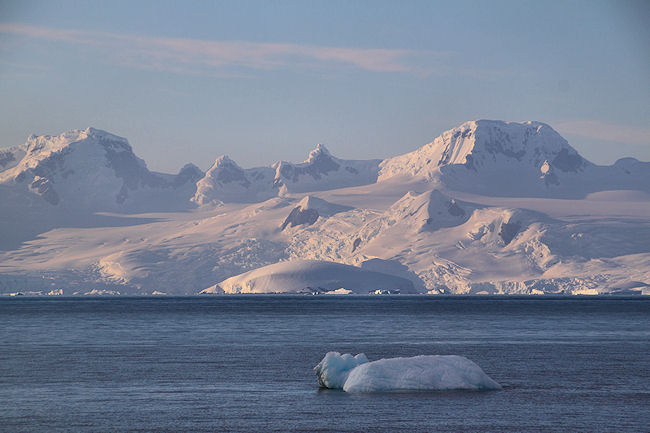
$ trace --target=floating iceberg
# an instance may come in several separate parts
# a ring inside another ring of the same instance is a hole
[[[353,355],[329,351],[315,369],[319,384],[323,387],[334,389],[341,389],[347,392],[423,391],[442,390],[490,390],[501,389],[500,385],[489,377],[478,365],[465,357],[454,355],[423,355],[407,358],[400,358],[381,359],[370,363],[364,354]]]

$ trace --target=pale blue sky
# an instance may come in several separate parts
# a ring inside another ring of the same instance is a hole
[[[519,121],[537,120],[549,123],[586,157],[597,163],[611,163],[624,155],[650,161],[650,1],[471,1],[449,2],[419,1],[205,1],[4,1],[0,2],[0,147],[21,144],[29,134],[53,134],[93,126],[128,138],[137,153],[154,170],[174,172],[189,161],[206,170],[218,155],[227,154],[244,167],[267,164],[279,159],[301,162],[316,143],[323,143],[341,158],[382,158],[410,151],[466,120],[482,118]]]

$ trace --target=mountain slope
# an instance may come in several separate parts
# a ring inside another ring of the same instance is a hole
[[[525,199],[503,199],[501,205],[493,198],[485,198],[491,205],[454,199],[437,190],[421,193],[409,192],[382,213],[357,209],[314,224],[294,233],[288,248],[289,257],[341,261],[353,264],[363,264],[370,260],[383,259],[378,265],[388,269],[402,266],[407,272],[398,273],[412,280],[418,289],[438,293],[579,293],[622,290],[630,284],[640,287],[650,283],[650,202],[646,196],[639,201],[561,200],[535,199],[532,203]],[[610,194],[622,198],[627,194]],[[544,212],[553,212],[554,218]]]
[[[294,207],[280,227],[281,231],[288,227],[294,227],[304,225],[310,225],[314,223],[321,217],[329,217],[337,213],[351,210],[353,208],[349,207],[330,203],[320,198],[308,195],[298,202],[296,207]]]
[[[396,177],[419,177],[446,189],[497,196],[581,198],[592,192],[608,189],[632,189],[650,191],[647,179],[650,174],[650,164],[630,159],[623,160],[612,166],[596,166],[585,159],[548,125],[538,122],[517,123],[487,120],[479,120],[464,123],[457,127],[446,131],[433,141],[410,153],[381,161],[378,180],[382,181]]]
[[[195,183],[204,174],[193,165],[186,165],[176,176],[153,173],[148,170],[144,161],[136,157],[126,139],[92,128],[70,131],[57,136],[30,136],[26,143],[3,153],[4,168],[0,173],[0,183],[23,193],[38,196],[52,206],[64,206],[94,211],[183,209],[188,207],[188,201],[194,191]]]

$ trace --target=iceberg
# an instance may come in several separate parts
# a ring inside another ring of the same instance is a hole
[[[474,362],[462,356],[454,355],[423,355],[407,358],[403,357],[383,359],[370,362],[363,353],[354,356],[330,351],[314,369],[320,385],[325,388],[338,389],[348,392],[426,391],[451,390],[494,390],[501,389],[500,385],[492,379]]]
[[[320,363],[314,369],[317,375],[319,384],[323,387],[333,389],[343,389],[346,381],[351,371],[358,366],[369,362],[366,356],[362,353],[355,356],[348,354],[341,355],[339,352],[328,352]]]

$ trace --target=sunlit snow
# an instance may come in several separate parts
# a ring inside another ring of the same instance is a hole
[[[123,138],[92,128],[70,131],[57,136],[30,136],[25,144],[3,150],[0,155],[0,293],[95,293],[150,294],[155,291],[172,294],[209,293],[330,293],[341,288],[356,293],[393,291],[439,294],[648,294],[650,283],[650,163],[624,157],[611,166],[598,166],[584,159],[551,126],[537,122],[522,123],[480,120],[463,123],[410,153],[383,160],[351,161],[337,158],[319,144],[302,163],[277,162],[266,167],[243,169],[227,157],[220,157],[206,174],[189,163],[175,175],[151,172]],[[313,266],[294,266],[301,261],[329,263],[320,274]]]

